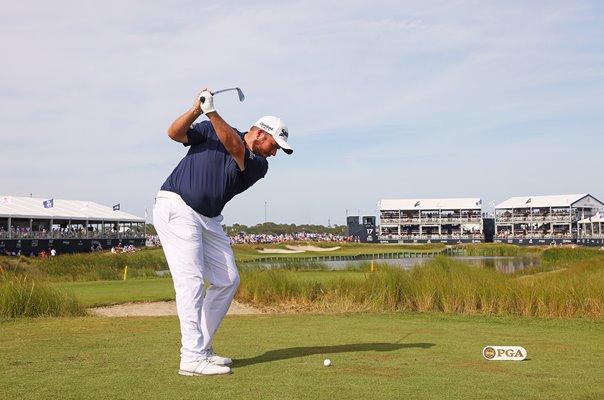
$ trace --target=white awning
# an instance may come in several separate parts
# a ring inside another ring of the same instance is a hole
[[[51,199],[8,196],[0,196],[0,217],[44,219],[51,219],[74,220],[136,222],[144,223],[145,219],[119,210],[113,211],[114,208],[89,201],[74,200],[52,199],[53,206],[45,209],[44,202]]]

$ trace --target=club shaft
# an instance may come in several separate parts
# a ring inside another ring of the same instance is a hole
[[[238,91],[241,89],[237,88],[226,88],[228,89],[223,89],[216,91],[215,91],[212,93],[213,95],[224,92],[228,91],[232,91],[236,90]]]

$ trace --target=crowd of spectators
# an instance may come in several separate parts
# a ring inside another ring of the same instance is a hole
[[[49,257],[54,257],[57,255],[57,251],[53,248],[48,249],[48,251],[44,250],[43,250],[39,252],[34,252],[32,251],[27,255],[31,258],[39,257],[44,260],[45,259]],[[19,257],[23,255],[20,249],[19,250],[10,252],[11,251],[5,250],[4,249],[3,255],[8,256]]]
[[[137,251],[136,247],[133,245],[122,246],[122,243],[120,243],[116,246],[111,247],[111,254],[128,253],[132,253]]]
[[[6,226],[0,226],[0,239],[31,239],[65,239],[100,238],[137,238],[144,237],[143,233],[128,229],[122,232],[109,228],[102,230],[98,230],[92,227],[87,231],[84,227],[79,226],[67,227],[55,227],[50,232],[43,226],[31,228],[30,226],[11,226],[9,230]]]
[[[553,238],[560,239],[571,239],[573,235],[568,230],[564,231],[557,231],[553,233],[546,231],[529,231],[521,229],[513,232],[509,229],[502,229],[497,232],[495,236],[496,238],[525,239],[523,238],[540,239],[549,239]]]
[[[303,241],[326,242],[344,242],[351,241],[352,237],[341,235],[337,235],[329,233],[312,233],[302,232],[290,234],[249,234],[241,232],[240,234],[230,236],[231,244],[256,244],[279,243],[291,241]]]
[[[146,246],[149,247],[159,247],[161,246],[161,242],[158,235],[147,235],[146,238]]]
[[[229,235],[229,237],[231,244],[258,244],[281,243],[291,241],[302,241],[325,242],[343,242],[352,241],[352,238],[348,236],[324,233],[312,233],[302,232],[290,234],[255,234],[240,232],[239,234]],[[158,236],[154,235],[148,235],[146,239],[146,246],[161,247],[161,242]]]

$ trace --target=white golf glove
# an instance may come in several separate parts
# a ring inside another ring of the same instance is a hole
[[[216,112],[213,102],[213,96],[211,92],[207,91],[204,91],[200,93],[200,107],[203,113],[207,115],[207,114],[212,112]]]

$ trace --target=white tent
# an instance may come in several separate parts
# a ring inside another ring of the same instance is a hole
[[[50,199],[8,196],[0,196],[0,218],[23,218],[64,220],[97,221],[108,221],[135,222],[144,223],[146,219],[118,210],[114,211],[112,207],[106,206],[90,201],[72,200],[52,199],[52,206],[46,209],[45,204]]]

